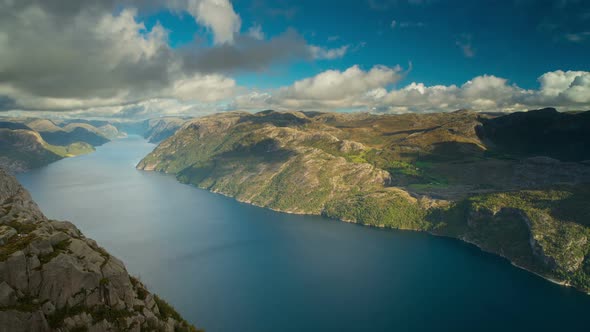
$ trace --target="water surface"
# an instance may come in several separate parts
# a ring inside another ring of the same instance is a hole
[[[63,160],[18,177],[48,217],[73,221],[82,231],[125,262],[129,270],[176,307],[190,321],[209,332],[358,331],[589,331],[590,296],[551,283],[510,265],[507,261],[456,240],[435,237],[420,233],[378,229],[333,221],[318,217],[282,214],[236,202],[232,199],[178,183],[172,176],[135,170],[135,164],[155,147],[138,137],[132,137],[105,144],[92,154]]]

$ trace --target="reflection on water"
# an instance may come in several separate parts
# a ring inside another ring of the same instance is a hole
[[[175,305],[187,319],[209,332],[348,331],[472,331],[586,330],[590,296],[552,284],[514,267],[504,260],[457,241],[417,233],[377,229],[327,220],[319,217],[286,215],[254,207],[179,183],[172,176],[135,170],[134,165],[155,146],[138,137],[130,137],[99,147],[96,153],[60,161],[18,177],[50,218],[72,220],[86,235],[95,239],[113,254],[124,260],[130,272],[138,276],[153,290]]]

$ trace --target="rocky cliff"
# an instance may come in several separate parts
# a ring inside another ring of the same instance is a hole
[[[147,290],[139,280],[129,275],[121,261],[111,255],[94,241],[85,237],[71,222],[50,220],[45,217],[28,193],[14,178],[0,168],[0,331],[196,331],[194,327],[188,323],[167,303]]]

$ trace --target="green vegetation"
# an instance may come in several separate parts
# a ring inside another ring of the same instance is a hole
[[[368,225],[413,230],[427,230],[431,228],[430,223],[426,221],[426,210],[420,207],[417,202],[412,202],[400,193],[389,191],[385,191],[368,195],[359,194],[343,200],[333,201],[327,203],[323,212],[325,216],[332,218],[353,221]]]
[[[84,313],[90,314],[93,319],[93,323],[95,324],[103,320],[107,320],[108,322],[113,323],[116,327],[123,328],[125,325],[125,318],[131,317],[133,313],[127,310],[118,310],[106,305],[98,305],[90,307],[81,304],[79,305],[71,306],[67,305],[57,310],[52,314],[46,317],[49,325],[52,329],[57,329],[62,328],[65,318],[75,316]]]
[[[58,256],[61,253],[67,252],[68,249],[71,242],[70,238],[65,240],[61,241],[53,246],[53,250],[51,253],[43,255],[39,255],[39,260],[41,264],[42,265],[43,265],[49,262],[54,258]]]
[[[65,157],[69,157],[86,154],[90,153],[95,151],[94,147],[88,143],[80,142],[76,142],[66,146],[59,146],[48,144],[44,145],[48,150],[60,156]]]
[[[65,305],[63,308],[57,309],[51,314],[46,316],[47,321],[49,325],[52,329],[57,329],[63,326],[65,318],[73,316],[78,315],[89,310],[85,306],[79,305],[71,307],[69,305]]]
[[[16,304],[15,305],[5,306],[0,306],[0,311],[17,310],[15,311],[26,312],[33,312],[39,309],[41,305],[36,299],[30,296],[25,296],[18,299]]]
[[[17,235],[13,237],[6,243],[2,246],[0,246],[0,262],[4,261],[13,254],[19,251],[23,250],[28,247],[31,242],[37,237],[31,233],[26,235]]]
[[[180,314],[169,304],[165,301],[156,295],[154,295],[154,299],[158,307],[161,319],[166,320],[169,318],[172,318],[176,321],[184,323],[182,328],[181,328],[176,331],[180,332],[204,332],[203,330],[199,330],[184,320]]]
[[[147,290],[145,288],[141,282],[136,278],[132,276],[131,275],[130,280],[137,294],[138,298],[138,299],[142,300],[146,300],[145,299],[148,294]]]
[[[434,232],[440,234],[464,238],[490,251],[502,254],[518,264],[540,273],[568,281],[583,289],[590,289],[587,261],[590,256],[590,230],[588,226],[588,208],[584,202],[590,201],[590,189],[586,185],[573,187],[558,187],[553,189],[516,191],[477,195],[455,204],[449,208],[432,211],[428,218],[437,225]],[[529,241],[533,241],[535,245],[531,246]]]
[[[166,320],[170,317],[178,321],[182,321],[182,317],[180,315],[172,306],[162,299],[155,295],[154,299],[159,310],[161,318],[165,320]]]
[[[37,229],[38,225],[34,223],[30,223],[14,221],[9,221],[4,224],[13,228],[17,231],[18,234],[28,234]]]

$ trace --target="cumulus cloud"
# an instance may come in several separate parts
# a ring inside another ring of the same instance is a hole
[[[559,71],[550,72],[543,74],[539,79],[541,86],[538,97],[546,103],[551,102],[557,105],[567,106],[571,104],[583,106],[590,104],[590,72],[582,71]]]
[[[356,65],[344,70],[328,70],[279,88],[267,90],[249,90],[238,85],[231,75],[240,71],[261,71],[273,64],[295,59],[318,60],[338,59],[361,46],[345,45],[333,48],[310,44],[293,29],[268,39],[260,25],[255,24],[240,35],[241,20],[228,0],[64,0],[58,1],[24,0],[14,1],[0,0],[0,110],[49,110],[68,111],[71,116],[114,116],[145,117],[160,114],[178,114],[195,115],[199,112],[233,109],[302,109],[325,110],[356,109],[383,112],[449,111],[464,108],[499,111],[554,106],[566,109],[590,109],[590,73],[585,71],[556,71],[543,74],[539,79],[539,88],[534,90],[523,89],[503,78],[490,75],[478,76],[460,85],[427,85],[417,82],[394,88],[406,74],[400,67],[375,66],[366,70]],[[159,24],[147,27],[139,19],[142,10],[163,7],[188,13],[213,35],[213,45],[200,45],[196,43],[177,49],[170,48],[167,28]],[[467,56],[475,54],[469,37],[460,36],[458,45]],[[393,22],[392,27],[401,28],[404,22]]]
[[[507,79],[489,75],[478,76],[460,85],[441,85],[427,86],[422,83],[413,82],[401,88],[388,89],[387,86],[400,80],[404,75],[399,66],[394,68],[379,66],[365,72],[356,65],[344,71],[326,71],[313,77],[298,81],[292,85],[265,92],[259,91],[237,97],[232,105],[234,109],[304,109],[323,110],[356,109],[377,112],[418,112],[451,111],[462,109],[470,109],[478,111],[513,111],[531,109],[549,106],[558,106],[564,109],[590,109],[590,72],[578,71],[557,71],[546,73],[539,77],[540,88],[536,90],[528,90],[509,83]]]
[[[255,92],[237,97],[233,106],[242,109],[270,108],[283,109],[336,109],[362,106],[364,95],[377,88],[385,86],[398,81],[403,75],[401,67],[376,66],[366,71],[357,66],[353,66],[343,71],[335,70],[325,71],[315,76],[294,82],[292,85],[268,92]]]
[[[460,86],[451,85],[447,86],[442,85],[426,86],[421,83],[412,83],[403,88],[389,91],[376,98],[367,98],[367,107],[376,111],[395,112],[453,111],[459,109],[472,109],[478,111],[511,111],[524,110],[550,106],[560,107],[564,109],[590,109],[590,72],[578,71],[556,71],[546,73],[539,77],[540,88],[535,90],[521,88],[514,84],[509,84],[506,79],[490,75],[478,76]]]
[[[102,1],[80,0],[47,1],[39,0],[20,0],[16,1],[0,1],[0,111],[10,109],[33,110],[69,110],[126,105],[152,99],[178,98],[183,101],[205,102],[222,101],[233,96],[238,86],[228,75],[241,70],[263,70],[272,64],[297,58],[309,60],[338,58],[345,54],[348,47],[329,49],[308,45],[305,39],[292,29],[267,41],[260,25],[253,25],[247,33],[240,35],[241,18],[235,12],[229,0],[106,0]],[[210,30],[214,40],[213,46],[194,44],[173,50],[169,45],[169,31],[159,23],[148,28],[139,19],[140,10],[162,9],[162,7],[190,14],[200,25]]]
[[[241,19],[235,12],[232,5],[229,0],[187,0],[185,4],[184,1],[175,0],[180,4],[182,4],[182,8],[187,10],[195,18],[197,22],[213,30],[215,43],[219,44],[226,43],[232,43],[234,38],[234,34],[240,31],[241,23]]]
[[[128,6],[114,13],[115,2],[98,2],[82,0],[57,2],[24,0],[0,2],[0,96],[12,101],[12,105],[24,109],[71,109],[120,104],[157,97],[175,97],[180,94],[184,98],[190,95],[205,96],[202,91],[209,92],[205,97],[225,95],[215,89],[227,90],[228,86],[235,81],[215,75],[184,70],[181,59],[168,45],[168,31],[158,23],[148,30],[142,22],[137,21],[137,10]],[[205,0],[201,1],[171,2],[175,9],[185,4],[187,10],[200,11],[196,19],[212,29],[216,39],[228,41],[229,36],[217,19],[224,15],[221,9],[228,11],[226,1]],[[210,84],[215,81],[220,85]]]

